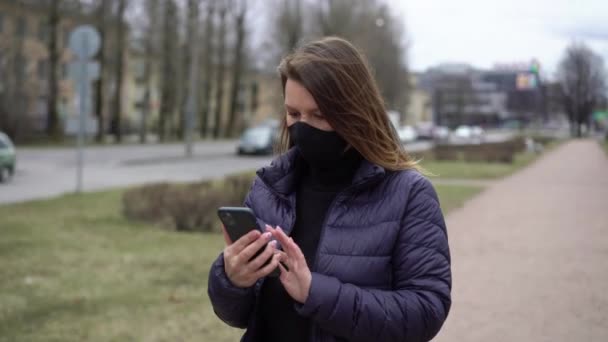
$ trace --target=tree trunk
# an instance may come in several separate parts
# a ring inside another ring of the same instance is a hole
[[[227,8],[226,4],[222,4],[219,10],[220,19],[218,37],[219,41],[218,54],[218,61],[216,85],[215,117],[214,138],[217,139],[222,135],[221,125],[222,127],[222,120],[223,100],[224,96],[223,92],[224,88],[224,75],[225,53],[225,41],[226,21],[225,23]]]
[[[98,129],[96,137],[96,141],[100,143],[103,142],[105,134],[105,119],[104,114],[105,92],[104,85],[105,87],[105,77],[104,72],[106,64],[107,35],[106,26],[106,22],[105,22],[108,11],[109,0],[101,0],[98,11],[98,18],[99,22],[98,27],[102,43],[98,58],[100,67],[99,79],[96,83],[95,96],[96,99],[95,104],[95,111],[98,122]]]
[[[241,77],[243,60],[243,48],[245,37],[245,26],[246,6],[246,2],[242,0],[241,4],[243,6],[236,19],[237,39],[235,49],[235,56],[233,64],[233,75],[230,99],[230,108],[228,125],[226,132],[229,137],[235,136],[235,125],[237,110],[239,99],[239,85]],[[240,116],[244,115],[241,111]]]
[[[193,31],[194,21],[198,21],[198,0],[188,0],[188,11],[185,29],[187,35],[182,49],[183,53],[181,67],[182,65],[181,80],[179,83],[180,93],[180,105],[177,135],[180,140],[184,140],[185,134],[184,136],[188,107],[188,95],[190,91],[188,83],[191,77],[190,73],[192,69],[192,53],[194,49],[195,39],[198,39]],[[193,9],[196,5],[197,9]]]
[[[206,22],[205,36],[206,41],[204,55],[205,53],[205,82],[203,87],[202,102],[200,117],[201,131],[201,137],[206,137],[208,132],[208,126],[210,107],[211,89],[211,85],[213,66],[213,44],[214,28],[213,21],[215,8],[213,2],[210,2],[207,9]]]
[[[25,103],[27,103],[26,92],[24,91],[25,73],[23,54],[23,50],[24,40],[14,35],[11,39],[8,45],[8,51],[3,49],[2,53],[6,55],[5,68],[6,72],[2,75],[4,83],[6,87],[6,91],[2,99],[0,117],[0,129],[13,139],[18,141],[21,139],[20,122],[27,116]],[[21,1],[16,1],[17,8],[21,13],[24,9],[24,3]],[[23,75],[20,71],[24,71]]]
[[[153,40],[155,36],[154,31],[157,24],[158,4],[158,0],[149,0],[148,6],[149,26],[147,31],[147,35],[145,39],[145,50],[146,52],[144,70],[144,87],[145,85],[141,122],[140,121],[139,139],[140,143],[145,144],[147,140],[148,118],[150,113],[151,91],[151,83],[152,61],[155,52]]]
[[[161,99],[159,123],[159,138],[161,142],[165,140],[166,132],[167,117],[172,117],[175,107],[175,68],[174,55],[175,40],[177,35],[175,26],[177,9],[174,0],[164,1],[165,7],[163,10],[164,14],[163,27],[163,45],[162,49],[163,57],[163,64],[162,68],[163,78],[161,86]]]
[[[119,5],[117,14],[118,26],[116,38],[117,42],[115,62],[116,60],[116,82],[114,98],[113,116],[112,125],[112,133],[114,134],[116,143],[120,143],[122,140],[122,112],[122,88],[124,64],[123,58],[125,46],[125,26],[123,20],[126,7],[126,0],[118,0]]]
[[[59,55],[57,38],[60,19],[59,12],[59,4],[60,0],[52,0],[50,5],[49,16],[49,29],[50,31],[48,47],[49,57],[49,69],[47,107],[47,135],[52,138],[57,139],[61,136],[59,117],[57,109],[58,86],[57,71],[57,67],[59,60]]]
[[[195,116],[197,112],[198,102],[196,91],[197,91],[197,85],[199,82],[199,68],[200,64],[199,59],[199,48],[198,50],[200,36],[199,33],[199,0],[189,0],[188,4],[189,14],[189,21],[190,41],[191,47],[190,51],[191,55],[190,59],[189,84],[189,91],[187,95],[186,114],[184,120],[184,135],[186,142],[186,156],[191,157],[193,153],[193,129]]]

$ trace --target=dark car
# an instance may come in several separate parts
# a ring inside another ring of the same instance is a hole
[[[278,131],[276,127],[272,125],[262,125],[247,129],[242,135],[238,145],[237,152],[239,155],[250,154],[261,154],[265,155],[272,154],[277,137],[277,133]]]
[[[9,137],[5,133],[0,132],[0,183],[5,182],[13,175],[15,171],[16,159],[16,154],[15,149]]]

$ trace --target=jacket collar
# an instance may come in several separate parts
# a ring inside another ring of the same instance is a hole
[[[262,168],[257,171],[258,177],[271,189],[283,197],[287,197],[295,191],[295,187],[297,183],[298,173],[297,163],[300,156],[295,146],[272,161],[270,165]],[[350,188],[363,186],[374,180],[379,179],[386,174],[386,170],[380,166],[363,159],[353,178]]]

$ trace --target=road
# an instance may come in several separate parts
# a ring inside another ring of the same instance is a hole
[[[107,189],[163,181],[190,181],[217,178],[224,175],[258,168],[269,163],[271,157],[238,157],[233,153],[236,149],[236,141],[199,143],[195,145],[193,158],[187,160],[184,156],[184,148],[181,144],[134,146],[118,146],[88,147],[85,153],[84,190],[89,191]],[[64,148],[60,149],[18,149],[18,161],[16,174],[8,184],[0,184],[0,203],[10,203],[51,197],[74,191],[76,186],[76,153],[74,149]]]
[[[184,158],[184,144],[164,144],[105,146],[92,146],[85,148],[84,191],[101,190],[164,181],[191,181],[218,178],[227,174],[255,169],[268,164],[272,157],[239,157],[235,155],[237,141],[221,141],[219,142],[200,142],[194,145],[194,156],[190,159]],[[76,187],[76,152],[74,148],[27,148],[18,150],[17,170],[13,179],[7,184],[0,184],[0,203],[11,203],[29,200],[47,198],[75,191]],[[433,148],[433,143],[429,141],[418,141],[406,145],[406,149],[411,152],[419,152]],[[511,136],[501,133],[488,135],[492,141],[504,140]]]

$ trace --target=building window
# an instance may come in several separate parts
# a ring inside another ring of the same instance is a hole
[[[18,37],[23,38],[26,36],[27,32],[27,23],[25,18],[23,17],[19,17],[17,20],[17,22],[16,33]]]
[[[49,36],[49,30],[50,28],[46,20],[44,20],[40,22],[38,32],[38,38],[41,42],[46,43]]]
[[[48,75],[48,61],[46,60],[39,60],[38,63],[38,78],[41,80],[46,80]]]
[[[4,15],[1,11],[0,14],[0,33],[4,32],[3,31],[4,25]]]
[[[69,75],[68,74],[68,65],[67,63],[63,63],[62,65],[61,63],[61,78],[63,79],[67,79]]]
[[[27,61],[23,55],[18,55],[15,62],[15,67],[17,76],[20,80],[24,80],[25,78]]]

